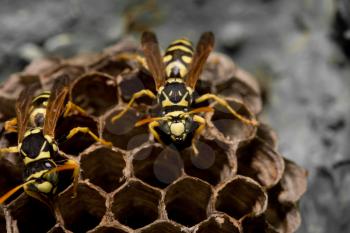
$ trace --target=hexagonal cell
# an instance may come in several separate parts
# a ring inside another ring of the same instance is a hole
[[[257,137],[265,142],[274,149],[277,149],[277,135],[275,131],[271,129],[271,127],[267,125],[260,122],[260,124],[259,124],[256,137]]]
[[[272,148],[266,143],[260,139],[256,138],[246,145],[238,149],[237,153],[238,169],[238,173],[252,178],[257,181],[263,186],[268,188],[276,185],[281,178],[284,171],[284,161],[281,155],[280,155]]]
[[[58,66],[53,69],[48,71],[45,75],[41,75],[39,76],[44,89],[49,90],[50,90],[55,80],[56,79],[61,76],[67,76],[72,80],[82,75],[85,71],[84,67],[67,64],[63,64]]]
[[[230,97],[234,97],[238,98],[244,102],[255,115],[261,112],[262,107],[262,103],[260,89],[255,79],[248,73],[237,67],[228,77],[230,78],[220,83],[216,87],[218,94]]]
[[[159,146],[153,145],[142,149],[135,154],[133,160],[134,175],[138,178],[147,183],[155,187],[164,188],[178,178],[183,174],[183,163],[179,153],[177,151],[167,147],[165,149]]]
[[[187,149],[182,152],[182,157],[184,161],[185,173],[191,176],[197,177],[208,182],[213,185],[216,185],[236,173],[237,166],[236,157],[233,150],[228,145],[221,142],[217,140],[211,140],[201,138],[195,143],[200,153],[195,156],[192,149]]]
[[[90,114],[95,116],[99,116],[103,114],[114,106],[118,103],[117,86],[116,88],[115,82],[112,77],[101,73],[96,73],[92,72],[85,75],[74,81],[72,85],[71,92],[71,97],[73,102],[82,108]]]
[[[300,212],[296,206],[292,204],[290,205],[283,205],[279,204],[276,200],[270,200],[269,198],[269,204],[267,209],[265,213],[267,222],[273,226],[278,232],[295,232],[298,228],[300,226],[301,220]]]
[[[231,113],[225,108],[220,105],[216,104],[214,107],[215,111],[211,119],[211,120],[214,125],[224,136],[236,141],[242,141],[251,139],[255,135],[256,129],[254,126],[244,123],[238,119]],[[235,101],[227,99],[227,101],[232,108],[239,114],[243,116],[248,119],[252,119],[252,116],[246,106],[239,103]]]
[[[165,221],[159,221],[148,226],[141,230],[140,233],[165,233],[163,232],[170,233],[184,233],[187,231],[183,231],[182,227],[176,225],[171,222]]]
[[[280,232],[275,230],[268,222],[266,222],[265,216],[261,216],[257,217],[248,217],[243,220],[242,224],[243,232],[246,233],[280,233]]]
[[[207,216],[207,210],[210,199],[212,195],[212,190],[210,186],[202,181],[198,179],[192,178],[185,178],[178,181],[168,187],[165,197],[165,202],[168,218],[176,222],[186,226],[190,227],[204,220]]]
[[[66,232],[63,228],[59,226],[55,226],[55,227],[48,231],[48,233],[66,233]]]
[[[285,168],[284,173],[278,185],[279,186],[278,197],[278,201],[282,203],[293,203],[297,202],[306,191],[307,187],[307,171],[290,160],[284,159],[285,163]]]
[[[105,120],[105,126],[103,130],[103,137],[104,139],[112,142],[114,146],[126,150],[131,150],[141,145],[149,140],[149,134],[147,125],[136,127],[134,126],[137,121],[141,119],[141,117],[137,111],[130,109],[119,119],[112,124],[111,119],[122,110],[111,111],[107,116]]]
[[[55,225],[56,221],[54,214],[50,208],[45,204],[27,195],[23,195],[10,204],[8,208],[13,219],[17,221],[17,225],[20,233],[24,233],[41,232],[46,232],[50,229]]]
[[[97,228],[90,231],[87,233],[126,233],[128,232],[116,227],[103,226],[101,227],[97,227]]]
[[[77,190],[77,196],[74,198],[72,198],[72,192],[67,192],[63,193],[58,199],[58,206],[65,223],[65,228],[66,228],[76,233],[85,232],[93,228],[98,225],[106,211],[105,198],[100,195],[97,191],[84,184],[79,184]]]
[[[119,84],[121,95],[123,101],[127,102],[131,99],[133,94],[141,90],[147,89],[153,91],[151,92],[156,93],[155,84],[155,82],[152,77],[148,72],[144,70],[142,70],[135,72],[126,74],[122,76],[122,79]],[[150,105],[155,101],[147,97],[143,98],[144,97],[140,98],[135,102],[140,103],[142,103]]]
[[[241,176],[237,176],[232,180],[223,185],[218,192],[217,197],[215,204],[215,208],[219,211],[221,211],[238,220],[246,216],[256,216],[264,212],[266,208],[267,204],[267,195],[261,186],[256,182],[250,178]]]
[[[89,179],[93,183],[102,188],[107,192],[111,192],[120,186],[125,182],[125,179],[123,171],[126,165],[126,163],[123,157],[123,153],[107,148],[103,147],[99,147],[92,151],[90,151],[86,154],[81,155],[80,166],[81,164],[82,175],[83,179]]]
[[[23,182],[22,178],[23,166],[17,165],[19,166],[17,166],[6,159],[6,158],[2,157],[1,159],[0,157],[0,197],[18,185],[22,184]],[[19,195],[23,192],[19,191],[18,191],[7,200],[6,203],[8,203],[15,199]],[[7,156],[19,156],[16,154],[10,154]]]
[[[61,151],[65,152],[66,154],[77,155],[94,143],[97,142],[88,134],[79,132],[67,141],[66,136],[69,134],[70,130],[76,127],[87,127],[94,133],[98,136],[97,122],[90,117],[83,116],[77,115],[65,117],[60,118],[56,128],[55,137]]]
[[[234,221],[227,216],[225,215],[214,215],[204,222],[200,224],[198,228],[195,232],[196,233],[211,233],[215,232],[226,233],[241,233],[239,223]]]
[[[125,184],[123,188],[117,192],[114,196],[112,207],[112,210],[116,219],[121,223],[133,229],[139,228],[149,224],[156,220],[159,217],[158,208],[160,202],[161,196],[160,192],[145,185],[140,182],[132,179],[129,183]]]

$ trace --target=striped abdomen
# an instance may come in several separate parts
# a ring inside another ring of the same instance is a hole
[[[163,61],[165,65],[165,69],[167,78],[181,78],[183,79],[188,72],[189,64],[190,64],[192,60],[193,52],[192,44],[189,40],[185,39],[180,39],[172,42],[167,49],[164,55],[163,60]]]

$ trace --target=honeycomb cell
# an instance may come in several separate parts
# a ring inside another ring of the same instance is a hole
[[[204,220],[207,216],[207,209],[209,201],[212,195],[212,190],[210,186],[202,181],[198,179],[192,178],[185,178],[178,181],[169,186],[166,192],[165,199],[166,211],[169,219],[188,227],[192,226]]]
[[[256,216],[262,213],[266,210],[267,202],[267,195],[259,184],[250,178],[241,176],[237,176],[232,180],[226,183],[218,192],[216,201],[215,206],[216,210],[221,211],[238,220],[246,216]]]
[[[214,125],[219,131],[221,133],[226,137],[230,138],[232,140],[240,142],[241,141],[245,141],[250,139],[254,136],[256,131],[256,127],[244,123],[238,119],[231,113],[225,108],[217,104],[215,107],[215,111],[211,119],[211,120]],[[238,113],[250,120],[252,117],[245,105],[232,100],[227,99],[227,101],[232,108]]]
[[[127,70],[131,70],[132,68],[130,64],[126,61],[121,61],[115,60],[110,57],[108,57],[101,60],[97,63],[92,65],[91,68],[99,72],[108,74],[114,77],[116,77],[124,71]]]
[[[127,231],[125,231],[119,228],[115,227],[110,227],[104,226],[102,227],[98,227],[95,229],[88,232],[91,233],[127,233]]]
[[[217,93],[224,96],[229,97],[234,97],[239,99],[244,102],[251,111],[255,114],[261,113],[262,107],[262,103],[260,89],[255,79],[249,74],[241,69],[237,67],[231,74],[227,74],[228,79],[218,83],[216,86]]]
[[[126,102],[129,102],[132,97],[133,94],[139,91],[146,89],[150,90],[154,93],[156,93],[155,84],[154,80],[153,79],[149,74],[142,70],[131,73],[128,73],[124,75],[123,75],[122,79],[119,84],[122,99]],[[141,103],[150,105],[155,101],[151,99],[148,97],[141,97],[135,102],[137,103]]]
[[[134,229],[140,228],[151,223],[156,220],[159,216],[158,209],[160,202],[161,196],[160,192],[145,185],[140,182],[135,180],[131,180],[126,184],[114,196],[112,210],[116,219],[121,223],[125,225]]]
[[[246,233],[280,233],[275,229],[268,223],[266,221],[264,216],[260,216],[258,217],[248,217],[243,220],[242,224],[243,232]]]
[[[0,197],[18,185],[22,184],[23,183],[22,176],[22,169],[23,167],[19,165],[18,166],[9,161],[4,157],[3,157],[1,158],[0,159]],[[15,194],[8,199],[7,202],[11,202],[10,201],[15,199],[21,192],[17,192],[17,195]],[[17,154],[9,154],[6,156],[17,156]]]
[[[134,156],[133,161],[134,175],[138,178],[147,183],[153,186],[160,188],[164,188],[167,186],[183,174],[183,163],[181,158],[178,152],[168,147],[164,148],[156,145],[151,145],[137,152]]]
[[[89,113],[95,116],[99,116],[103,114],[114,106],[118,103],[118,99],[117,88],[115,84],[115,80],[110,76],[102,73],[93,72],[84,75],[78,79],[74,81],[72,85],[71,92],[71,97],[73,102],[82,108]]]
[[[181,227],[172,223],[172,222],[163,221],[159,221],[148,226],[141,230],[140,233],[165,233],[163,232],[170,233],[184,233],[187,231],[183,231]]]
[[[107,192],[111,192],[120,186],[125,182],[125,179],[123,171],[126,165],[122,152],[103,147],[99,147],[82,155],[81,156],[80,165],[81,163],[82,177],[84,179],[89,179],[93,183],[98,186],[102,188]]]
[[[258,127],[257,133],[256,137],[257,137],[261,140],[265,142],[271,147],[276,150],[277,148],[277,136],[276,132],[273,131],[268,125],[261,123],[260,123]]]
[[[48,231],[48,233],[65,233],[67,232],[63,229],[61,228],[63,227],[56,226],[55,227]]]
[[[278,232],[282,232],[291,233],[296,231],[299,226],[301,222],[301,217],[297,207],[293,204],[286,205],[280,204],[274,200],[269,201],[269,205],[265,213],[267,222],[273,226]]]
[[[106,211],[105,202],[105,198],[101,196],[98,192],[85,184],[79,184],[77,190],[77,195],[74,199],[71,192],[66,192],[61,195],[58,199],[58,203],[59,209],[64,220],[65,228],[74,232],[75,233],[82,233],[94,228],[94,227],[98,225]]]
[[[66,154],[77,155],[83,151],[91,145],[96,142],[89,134],[79,132],[67,141],[66,136],[69,134],[70,130],[76,127],[87,127],[94,133],[98,136],[97,122],[93,118],[84,116],[76,115],[72,115],[74,116],[70,116],[62,118],[59,121],[56,128],[55,137],[61,151],[65,152]]]
[[[52,69],[47,71],[44,75],[40,75],[40,80],[45,90],[50,90],[53,84],[56,79],[63,76],[67,76],[72,80],[82,75],[85,71],[84,67],[80,66],[73,65],[67,64],[62,64]]]
[[[134,126],[137,121],[141,119],[141,117],[138,112],[132,109],[128,111],[119,119],[113,123],[111,121],[112,118],[122,110],[120,108],[119,110],[111,111],[104,120],[105,124],[103,132],[103,138],[107,140],[112,142],[114,146],[126,150],[131,150],[141,145],[149,140],[149,134],[148,129],[146,125],[138,127]]]
[[[241,233],[239,223],[236,222],[225,215],[214,215],[207,220],[201,223],[195,233],[211,233],[215,232],[226,233]]]
[[[281,203],[293,203],[297,202],[306,191],[307,185],[307,171],[296,164],[290,160],[284,159],[285,163],[285,168],[284,173],[278,185],[279,189],[280,189],[278,195],[278,201]]]
[[[6,232],[6,222],[2,206],[0,209],[0,232]]]
[[[8,208],[13,219],[17,221],[17,225],[20,233],[25,233],[42,232],[46,232],[54,226],[56,222],[55,216],[49,207],[45,204],[27,195],[22,195],[10,204]]]
[[[189,149],[186,150],[181,153],[184,161],[185,173],[191,176],[197,177],[208,182],[213,185],[217,185],[219,183],[235,174],[237,168],[236,157],[233,150],[228,145],[223,143],[216,140],[201,139],[195,143],[199,151],[198,155],[194,155],[193,150]]]
[[[260,139],[256,138],[246,145],[238,149],[237,153],[238,165],[238,173],[252,178],[257,181],[263,186],[268,188],[276,185],[281,178],[284,171],[284,161],[281,155],[280,155],[272,148],[266,143]]]

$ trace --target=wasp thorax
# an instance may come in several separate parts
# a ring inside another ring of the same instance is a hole
[[[49,136],[48,135],[44,135],[42,130],[40,129],[42,128],[35,128],[37,129],[30,130],[25,133],[24,138],[22,142],[19,146],[19,150],[24,159],[24,163],[27,164],[34,161],[43,159],[47,159],[52,158],[52,157],[57,150],[57,146],[53,139]]]

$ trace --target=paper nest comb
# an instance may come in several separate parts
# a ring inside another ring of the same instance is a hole
[[[0,232],[38,233],[43,232],[59,233],[63,232],[122,233],[132,232],[141,233],[187,233],[282,232],[295,232],[301,221],[297,203],[306,189],[306,171],[294,163],[282,157],[276,150],[276,135],[269,127],[261,123],[258,128],[243,124],[221,108],[215,106],[216,112],[205,114],[208,124],[198,142],[199,154],[195,157],[190,149],[179,152],[154,142],[145,125],[134,129],[133,124],[155,110],[149,99],[142,99],[115,124],[110,124],[110,118],[125,107],[134,92],[146,88],[155,91],[153,79],[136,59],[125,59],[125,53],[138,52],[138,45],[128,40],[124,40],[100,54],[78,56],[71,59],[46,59],[33,62],[22,72],[11,76],[0,88],[1,122],[15,116],[14,106],[16,98],[25,86],[36,83],[44,90],[50,90],[54,79],[67,74],[73,81],[71,95],[72,101],[88,111],[89,117],[74,115],[60,120],[57,128],[56,139],[77,125],[86,126],[114,144],[112,148],[103,147],[81,133],[60,146],[60,150],[80,162],[81,170],[77,192],[77,197],[73,200],[71,185],[58,194],[54,213],[45,205],[21,192],[0,209]],[[242,100],[245,104],[230,103],[239,113],[249,117],[247,108],[255,114],[261,113],[262,107],[259,87],[250,75],[236,66],[229,58],[221,54],[212,53],[195,91],[201,94],[210,92],[223,96],[228,100],[233,97]],[[23,165],[17,155],[1,155],[0,166],[0,195],[22,182]],[[1,146],[16,145],[15,135],[1,132]]]

